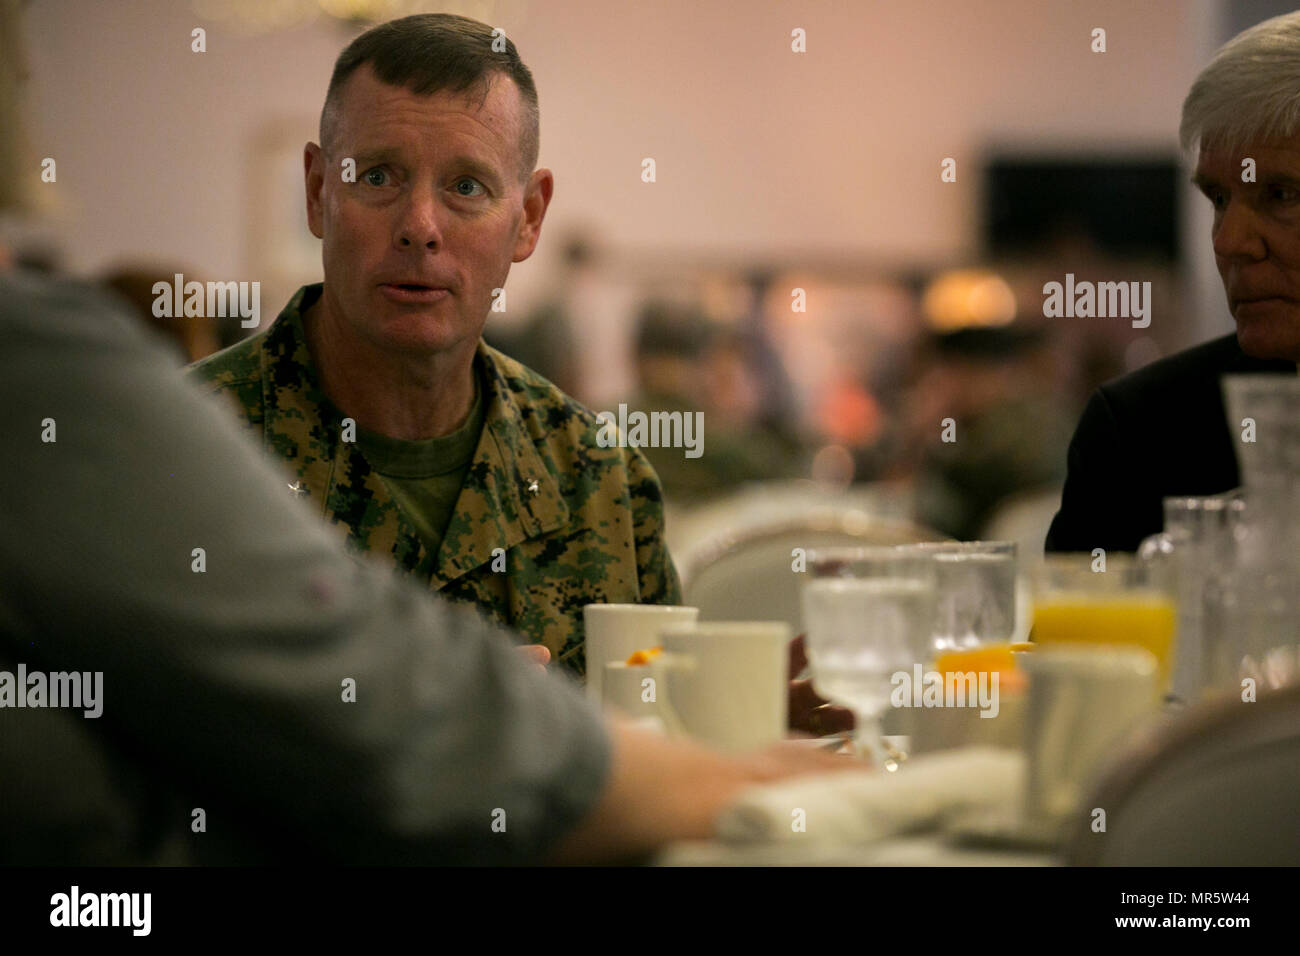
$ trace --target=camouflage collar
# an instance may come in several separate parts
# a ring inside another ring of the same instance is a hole
[[[382,481],[370,468],[353,442],[342,442],[343,415],[323,393],[307,347],[302,315],[322,295],[322,282],[300,288],[264,335],[260,358],[264,416],[263,431],[268,450],[297,467],[302,484],[326,515],[349,526],[354,536],[368,540],[368,550],[389,549],[403,566],[428,574],[437,588],[492,560],[496,548],[506,549],[568,525],[569,515],[557,478],[540,451],[547,439],[545,424],[533,410],[521,404],[509,382],[512,361],[479,340],[475,361],[482,381],[485,423],[449,528],[437,556],[429,555],[413,526],[403,516],[398,522],[384,521],[379,515],[395,507]]]

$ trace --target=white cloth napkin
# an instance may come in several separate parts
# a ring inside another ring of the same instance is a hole
[[[747,789],[719,816],[718,833],[722,840],[738,843],[808,841],[835,843],[866,843],[901,833],[941,825],[948,819],[972,812],[989,811],[1016,806],[1022,794],[1025,764],[1023,754],[1014,750],[983,747],[942,752],[914,757],[894,772],[879,770],[808,777]]]

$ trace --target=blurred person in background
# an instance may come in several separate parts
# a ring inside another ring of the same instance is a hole
[[[495,296],[503,288],[511,265],[533,255],[555,184],[550,169],[536,169],[539,123],[535,82],[510,39],[500,54],[490,25],[447,14],[424,14],[383,23],[354,40],[337,59],[321,115],[320,144],[307,143],[304,154],[308,222],[323,244],[324,283],[304,286],[267,330],[194,366],[193,378],[227,397],[264,446],[289,463],[291,489],[337,526],[353,548],[376,554],[450,599],[473,604],[498,622],[516,627],[577,675],[585,674],[583,606],[590,603],[676,604],[682,600],[678,576],[665,544],[661,485],[644,455],[635,447],[600,447],[596,416],[543,377],[485,344],[480,338]],[[355,182],[341,175],[348,159],[356,161]]]
[[[1064,476],[1061,460],[1069,437],[1071,414],[1059,387],[1059,362],[1046,325],[1018,300],[1015,291],[1002,275],[990,270],[964,268],[941,272],[926,283],[919,300],[923,326],[914,346],[901,414],[891,445],[899,454],[891,466],[897,476],[912,473],[915,518],[922,524],[961,541],[978,539],[1005,501],[1024,494],[1057,488]]]
[[[720,328],[699,309],[653,301],[642,308],[635,345],[635,361],[639,391],[626,402],[630,411],[703,413],[704,440],[700,457],[686,458],[683,448],[642,448],[663,483],[666,500],[677,506],[694,505],[733,491],[747,482],[780,480],[795,476],[800,464],[778,437],[762,422],[763,382],[749,360],[748,340],[742,332]]]
[[[640,311],[634,343],[634,363],[637,391],[627,399],[628,410],[692,413],[705,410],[703,370],[704,357],[717,332],[710,320],[699,310],[652,299]],[[709,418],[705,413],[705,455],[695,459],[685,459],[682,449],[646,447],[642,449],[662,482],[666,499],[675,506],[696,502],[717,488],[718,481],[709,469],[715,450]]]
[[[591,265],[593,251],[587,241],[575,236],[566,243],[554,288],[544,296],[542,303],[516,327],[507,327],[497,324],[485,329],[483,341],[545,377],[567,394],[582,396],[582,387],[575,334],[575,319],[567,293]]]
[[[796,408],[795,392],[784,360],[773,341],[767,310],[770,294],[775,278],[771,272],[760,269],[751,272],[747,279],[750,296],[750,307],[740,319],[734,341],[737,352],[749,374],[757,383],[758,403],[750,418],[756,428],[771,439],[782,442],[788,454],[799,454],[803,449],[795,434]]]
[[[1045,541],[1048,551],[1136,550],[1144,538],[1162,530],[1164,497],[1215,495],[1236,488],[1241,482],[1235,453],[1236,427],[1229,427],[1220,383],[1222,375],[1241,373],[1296,373],[1300,352],[1300,12],[1273,18],[1248,29],[1223,46],[1195,81],[1183,105],[1179,135],[1184,149],[1198,151],[1194,182],[1214,207],[1211,241],[1229,307],[1236,322],[1236,332],[1169,356],[1095,390],[1080,420],[1068,450],[1068,473],[1059,509]],[[1254,177],[1246,182],[1245,159],[1254,159]]]
[[[916,478],[916,517],[922,524],[959,540],[977,540],[1001,504],[1014,495],[1058,486],[1064,478],[1063,456],[1070,434],[1070,416],[1056,394],[1052,374],[1052,357],[1042,328],[1015,325],[998,328],[969,328],[930,336],[922,343],[922,369],[909,406],[912,434],[921,438]],[[952,419],[951,442],[945,440],[944,419]]]
[[[180,378],[173,359],[120,304],[90,286],[14,269],[6,248],[0,248],[0,389],[5,407],[0,436],[10,454],[0,482],[0,671],[101,672],[99,716],[55,706],[0,707],[0,864],[85,865],[153,863],[467,863],[592,862],[636,858],[671,840],[708,837],[720,809],[746,786],[801,773],[850,768],[853,763],[789,748],[734,758],[602,721],[570,681],[524,663],[506,632],[349,552],[305,507],[283,501],[278,473],[229,416]],[[0,216],[20,208],[39,167],[19,148],[17,91],[25,71],[17,0],[0,2]],[[509,815],[503,833],[491,826],[498,807]]]

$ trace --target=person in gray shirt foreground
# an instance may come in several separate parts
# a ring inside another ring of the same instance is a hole
[[[781,748],[749,757],[722,757],[695,745],[604,723],[574,685],[527,662],[506,633],[346,551],[305,508],[286,507],[286,481],[209,398],[191,390],[145,330],[89,287],[16,273],[0,274],[0,438],[8,455],[0,479],[0,673],[72,673],[102,676],[95,708],[37,706],[0,695],[0,862],[26,864],[206,862],[510,863],[633,859],[672,839],[709,836],[717,812],[741,787],[791,774],[840,768],[843,760]]]

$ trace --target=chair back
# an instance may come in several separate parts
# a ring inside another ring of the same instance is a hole
[[[1150,730],[1115,760],[1084,807],[1080,823],[1070,829],[1066,857],[1072,865],[1232,866],[1236,865],[1300,865],[1300,815],[1297,811],[1297,796],[1300,792],[1300,684],[1262,693],[1256,702],[1243,702],[1235,697],[1193,707],[1172,724]],[[1105,832],[1097,832],[1088,822],[1095,817],[1094,808],[1105,810]]]
[[[677,556],[684,589],[684,604],[699,607],[701,620],[769,620],[789,622],[794,634],[803,633],[800,586],[808,576],[797,571],[799,554],[820,548],[901,544],[942,539],[934,532],[903,520],[874,517],[857,510],[830,508],[820,513],[811,513],[784,520],[768,520],[736,528],[707,540]]]

